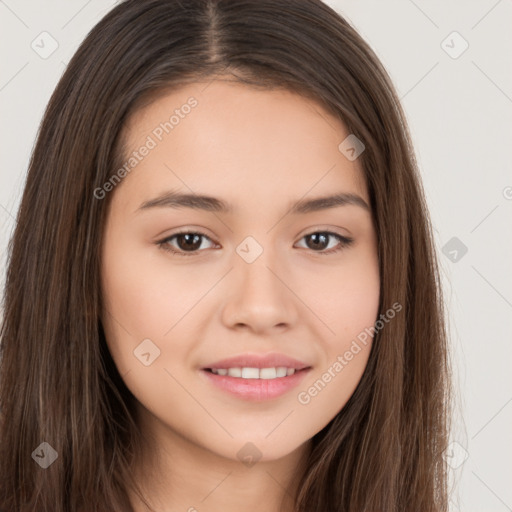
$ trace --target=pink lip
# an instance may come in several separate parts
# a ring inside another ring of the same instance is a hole
[[[203,369],[225,369],[238,367],[263,368],[282,367],[293,368],[297,370],[301,370],[310,367],[310,365],[298,360],[279,353],[258,354],[256,353],[248,353],[233,357],[221,360],[203,367]]]
[[[201,372],[213,385],[239,398],[250,401],[264,401],[279,397],[297,386],[302,380],[311,368],[306,368],[301,370],[297,370],[293,375],[272,379],[248,379],[217,375],[204,368]],[[272,365],[261,367],[272,367]],[[234,367],[230,363],[229,367]],[[258,366],[249,366],[253,368]],[[243,366],[249,367],[248,364]]]

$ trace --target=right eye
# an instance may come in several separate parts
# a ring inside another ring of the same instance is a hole
[[[203,242],[204,239],[211,240],[208,236],[200,232],[183,231],[183,232],[176,233],[158,242],[156,244],[166,251],[182,256],[192,256],[198,253],[201,249],[205,249]],[[176,241],[176,245],[172,244]]]

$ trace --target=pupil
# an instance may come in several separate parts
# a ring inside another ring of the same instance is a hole
[[[184,250],[192,250],[200,248],[200,235],[196,234],[185,234],[183,235],[179,235],[178,240],[180,248]],[[186,241],[185,245],[181,243],[179,243],[184,240]]]

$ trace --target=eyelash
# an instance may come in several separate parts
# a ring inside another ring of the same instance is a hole
[[[201,252],[200,250],[185,252],[187,251],[177,250],[168,243],[177,236],[187,234],[194,235],[198,235],[207,239],[213,242],[207,235],[199,231],[182,231],[174,234],[156,243],[158,246],[165,251],[180,256],[194,256]],[[331,236],[335,238],[339,241],[339,245],[335,248],[332,248],[328,250],[317,251],[311,250],[315,253],[321,255],[327,255],[339,252],[348,247],[354,242],[353,238],[343,236],[333,232],[327,231],[314,231],[303,236],[302,239],[315,234],[321,234]]]

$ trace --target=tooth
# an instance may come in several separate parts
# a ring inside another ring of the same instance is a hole
[[[279,377],[285,377],[287,374],[287,368],[285,367],[277,367],[276,370],[276,376]]]
[[[254,379],[262,379],[267,380],[284,377],[292,375],[297,371],[293,368],[281,367],[272,367],[260,369],[249,367],[233,367],[235,368],[221,369],[211,369],[212,373],[222,376],[228,376],[237,378]]]
[[[258,368],[253,368],[243,367],[241,373],[241,377],[245,379],[257,379],[260,377]]]
[[[262,368],[264,369],[260,369],[259,376],[260,379],[272,379],[280,375],[276,375],[276,368]],[[286,373],[286,368],[285,370],[285,375]]]
[[[229,368],[228,371],[228,376],[235,377],[242,377],[242,369],[237,367],[235,368]]]

